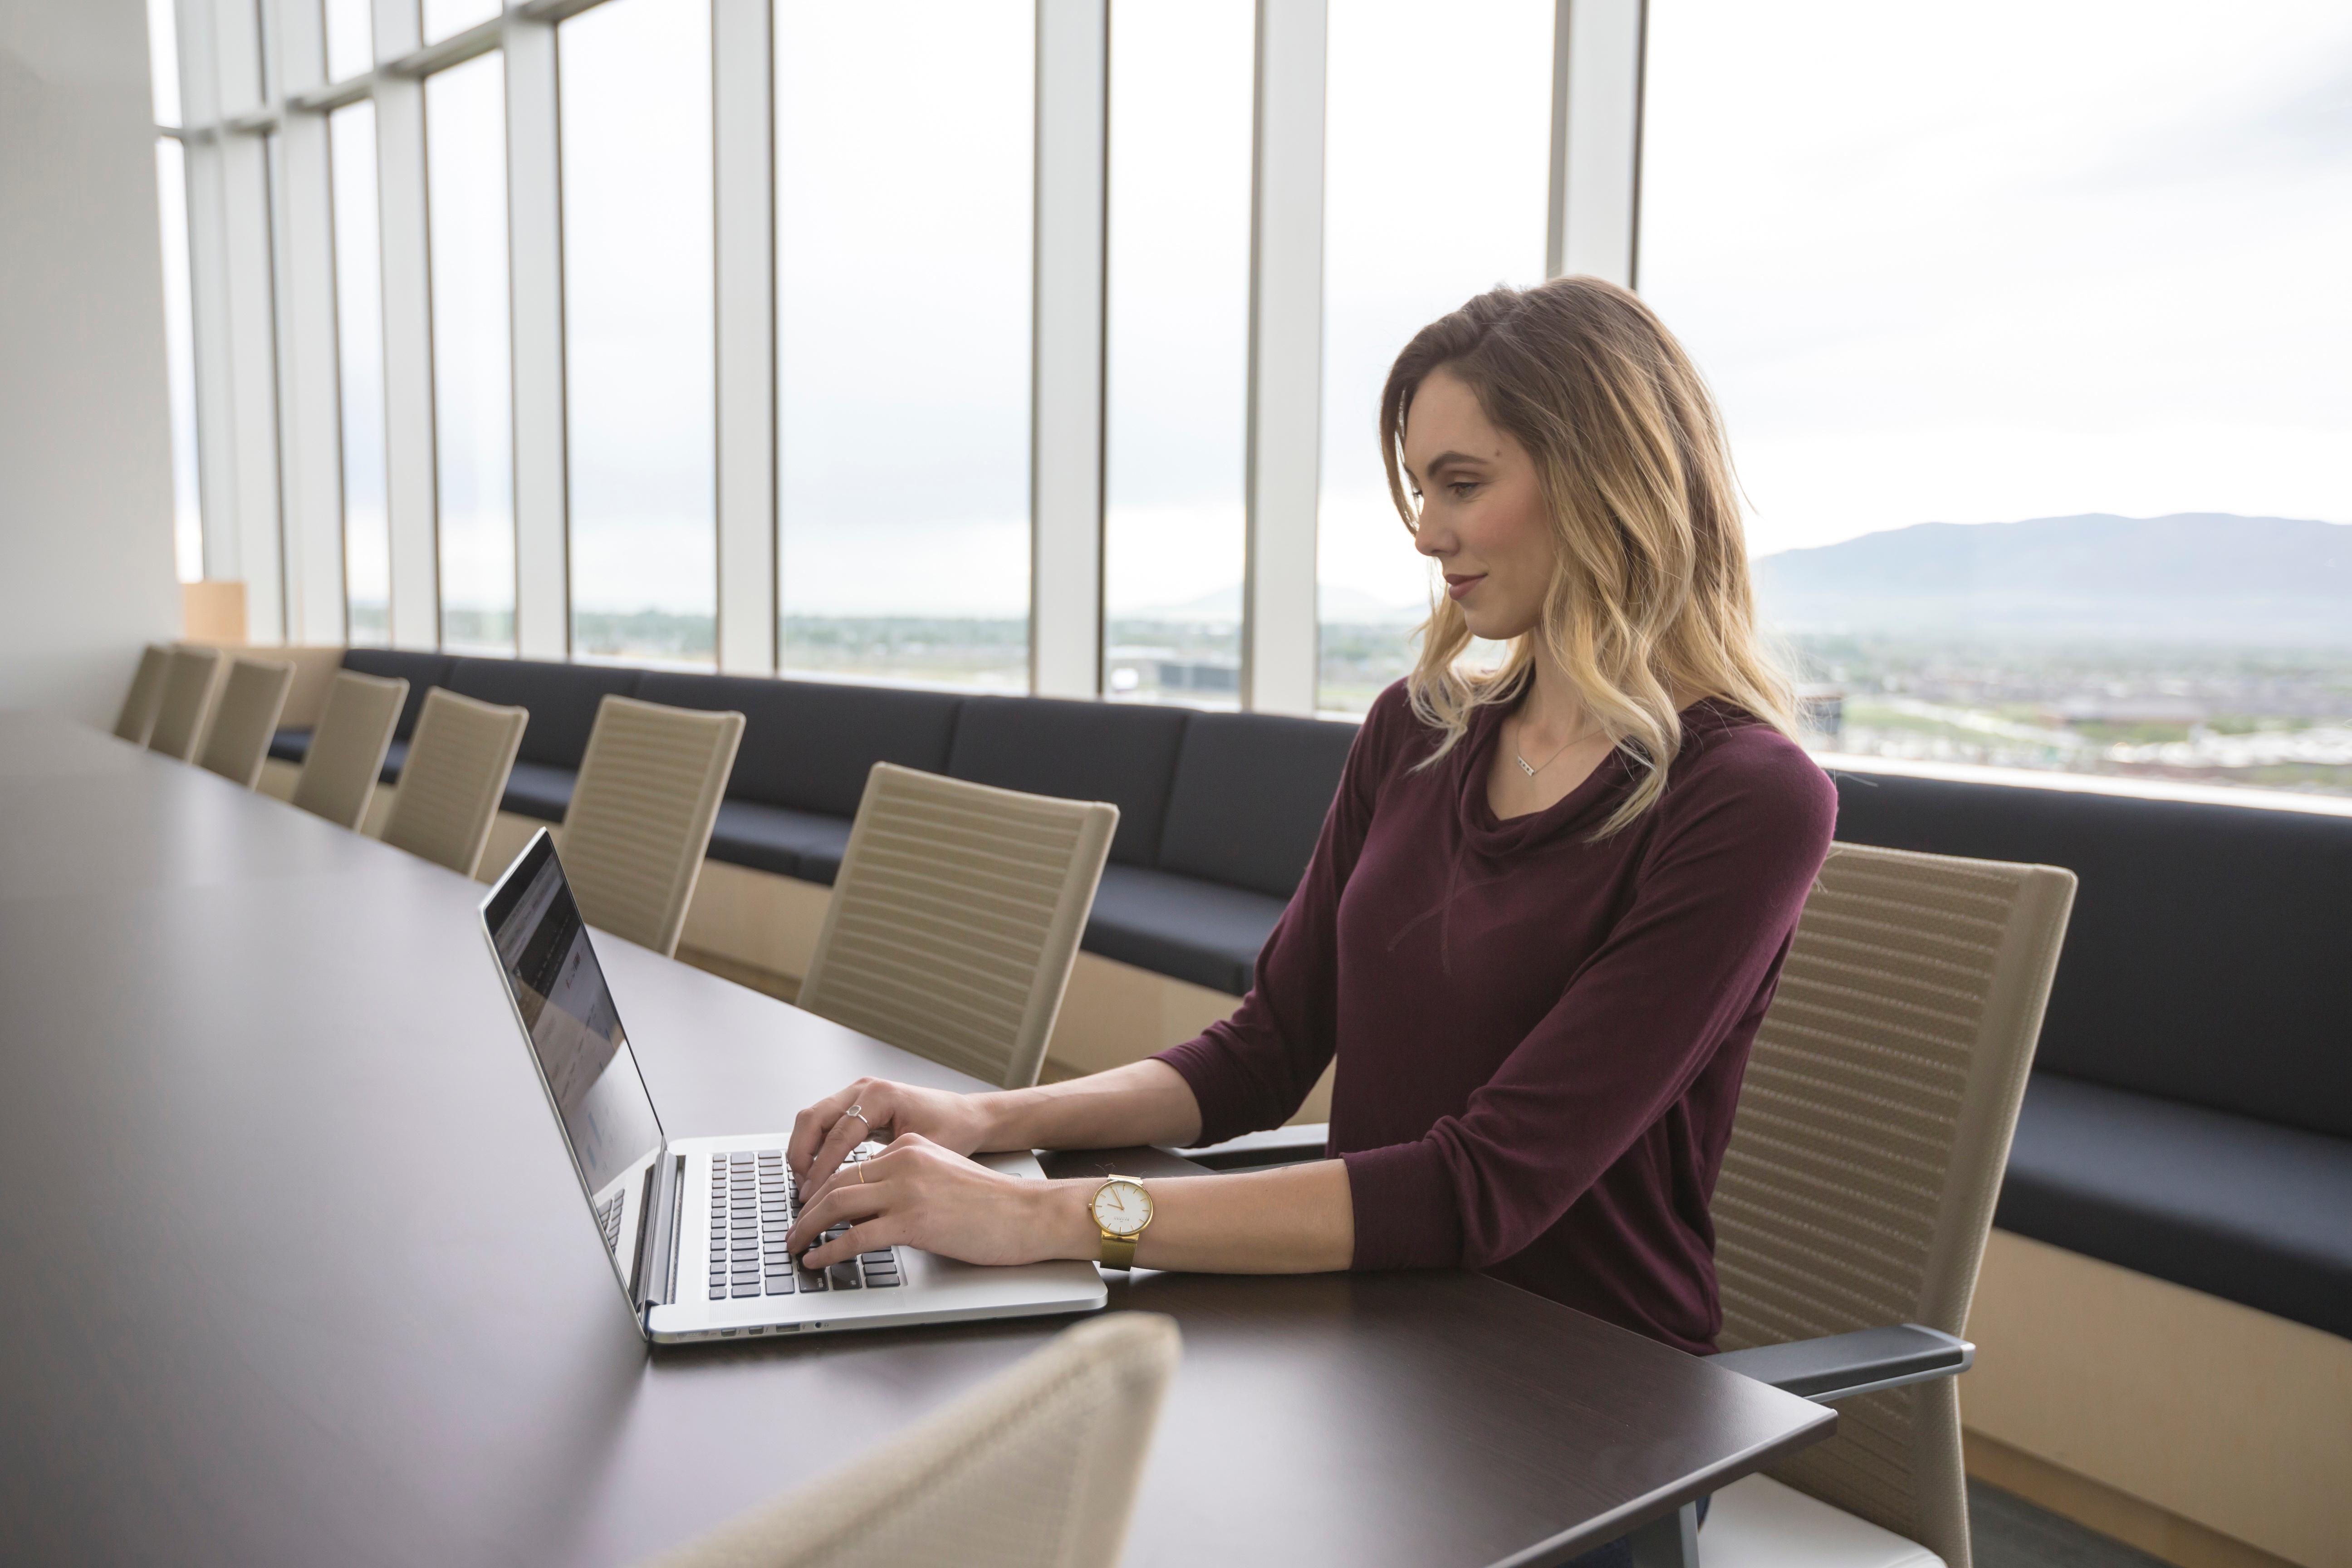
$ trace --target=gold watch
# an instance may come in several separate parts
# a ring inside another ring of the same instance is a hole
[[[1091,1212],[1101,1232],[1100,1261],[1105,1267],[1126,1269],[1133,1268],[1138,1239],[1153,1217],[1153,1203],[1139,1179],[1113,1173],[1100,1184],[1091,1201]]]

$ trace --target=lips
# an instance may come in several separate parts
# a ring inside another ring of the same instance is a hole
[[[1479,584],[1486,580],[1486,574],[1444,574],[1448,595],[1457,601],[1462,599]]]

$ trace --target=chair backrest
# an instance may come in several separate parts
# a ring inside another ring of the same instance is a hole
[[[295,675],[293,665],[236,658],[232,663],[201,755],[200,765],[250,790],[257,784]]]
[[[215,678],[224,656],[215,647],[173,647],[166,665],[162,695],[147,742],[151,750],[184,762],[193,758],[204,731]]]
[[[475,874],[502,799],[529,716],[526,710],[480,702],[438,687],[427,692],[381,837],[383,841],[470,877]]]
[[[659,1560],[656,1568],[843,1568],[951,1561],[964,1568],[1109,1568],[1119,1559],[1138,1486],[1165,1391],[1181,1356],[1181,1336],[1171,1319],[1129,1310],[1084,1321],[889,1443],[802,1489]]]
[[[2074,891],[2074,874],[2058,868],[1975,860],[1836,844],[1810,898],[1751,1056],[1712,1209],[1727,1351],[1906,1321],[1962,1333]],[[1843,1401],[1838,1436],[1773,1469],[1777,1479],[1930,1548],[1951,1568],[1969,1568],[1957,1385],[1950,1378]]]
[[[409,688],[406,680],[381,679],[345,671],[336,673],[290,799],[293,805],[355,831],[365,816]]]
[[[609,694],[601,701],[558,841],[566,873],[587,923],[667,955],[676,949],[743,731],[743,714],[678,709]]]
[[[147,742],[161,703],[171,650],[163,645],[151,644],[144,648],[113,732],[119,738],[144,746]]]
[[[1007,1089],[1035,1083],[1118,818],[1117,805],[1034,795],[879,763],[873,768],[797,1001],[801,1008]]]

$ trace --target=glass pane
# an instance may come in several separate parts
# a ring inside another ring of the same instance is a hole
[[[357,645],[383,645],[389,641],[390,549],[387,497],[380,246],[375,124],[373,102],[363,100],[331,113],[329,120],[334,226],[348,641]]]
[[[1105,560],[1106,695],[1232,708],[1238,700],[1244,526],[1255,10],[1252,0],[1199,0],[1180,8],[1150,0],[1114,0],[1111,30],[1108,346]]]
[[[710,665],[715,661],[716,579],[711,67],[709,0],[610,0],[562,26],[560,45],[572,647],[577,657]]]
[[[1376,693],[1410,668],[1415,629],[1428,613],[1431,575],[1391,505],[1376,426],[1380,393],[1391,362],[1415,331],[1498,282],[1522,287],[1542,280],[1547,221],[1553,5],[1548,0],[1456,0],[1438,27],[1413,0],[1335,0],[1330,11],[1328,73],[1325,361],[1318,563],[1321,654],[1319,707],[1360,713]]]
[[[797,672],[1003,689],[1025,689],[1030,570],[1029,445],[1034,16],[1032,0],[911,0],[887,9],[783,0],[776,6],[782,466],[780,595],[783,662]]]
[[[324,17],[328,69],[331,80],[341,80],[371,69],[373,59],[370,0],[324,0]]]
[[[1812,682],[1818,744],[1863,754],[2352,792],[2352,118],[2344,113],[2342,62],[2352,56],[2352,12],[2335,5],[1989,4],[1962,26],[1918,8],[1659,0],[1652,11],[1641,282],[1717,389],[1738,460],[1768,619],[1796,646]]]
[[[176,139],[158,138],[156,151],[174,499],[174,553],[178,578],[185,583],[204,577],[194,393],[190,261],[184,148]]]
[[[147,0],[147,11],[154,121],[161,126],[178,126],[182,121],[176,39],[176,0]]]
[[[425,42],[431,43],[497,16],[501,10],[500,0],[421,0],[422,34]]]
[[[432,300],[441,638],[446,648],[513,654],[515,569],[512,500],[511,397],[502,57],[494,51],[430,77],[425,83],[430,288]]]

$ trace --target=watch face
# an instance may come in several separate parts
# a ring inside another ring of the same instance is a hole
[[[1151,1215],[1150,1201],[1140,1184],[1130,1182],[1116,1181],[1104,1184],[1093,1199],[1093,1212],[1100,1228],[1115,1236],[1133,1236],[1142,1229]]]

